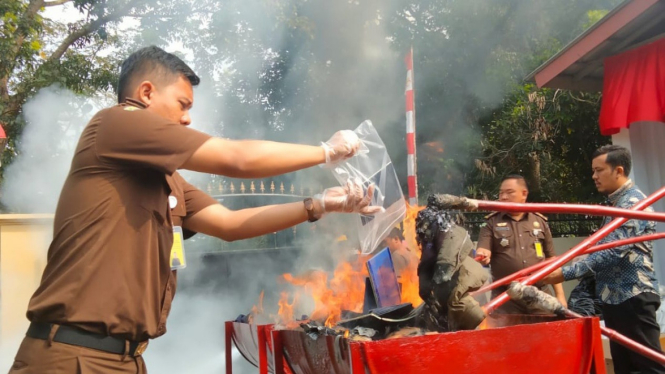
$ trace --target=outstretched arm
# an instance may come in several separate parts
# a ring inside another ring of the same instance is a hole
[[[231,241],[250,238],[285,229],[294,226],[307,220],[309,216],[302,201],[284,204],[264,206],[233,211],[226,208],[219,204],[214,204],[203,209],[194,215],[186,219],[183,225],[186,229],[217,237],[227,241]],[[314,196],[314,217],[320,217],[327,213],[336,212],[373,214],[381,210],[381,207],[370,206],[374,188],[372,185],[365,194],[362,184],[355,180],[350,180],[345,187],[336,187],[327,189],[320,195]]]
[[[259,178],[279,175],[303,169],[324,163],[333,164],[353,156],[360,147],[360,141],[355,133],[349,130],[338,131],[328,142],[320,146],[315,146],[255,140],[233,140],[218,138],[212,138],[203,143],[182,166],[182,168],[195,171],[241,178]]]

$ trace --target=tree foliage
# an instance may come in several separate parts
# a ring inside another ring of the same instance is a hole
[[[532,84],[526,84],[511,93],[498,109],[480,121],[484,136],[480,146],[482,155],[475,160],[476,171],[472,175],[471,182],[467,187],[468,195],[484,198],[496,198],[501,178],[509,174],[519,173],[525,177],[530,187],[530,199],[537,201],[561,201],[576,202],[600,199],[590,178],[591,155],[595,149],[607,142],[607,138],[601,136],[597,125],[600,95],[548,89],[536,90]]]
[[[0,2],[2,39],[0,43],[0,120],[8,130],[11,141],[4,158],[7,162],[15,155],[22,128],[21,109],[27,98],[43,87],[57,83],[79,93],[110,91],[116,80],[118,61],[130,51],[143,45],[180,46],[178,52],[201,75],[211,133],[234,138],[257,138],[310,143],[324,139],[337,129],[353,127],[370,117],[386,142],[400,176],[406,175],[403,95],[405,72],[402,59],[408,48],[414,47],[419,180],[421,197],[433,192],[462,193],[491,198],[502,175],[523,171],[534,186],[532,198],[540,200],[575,201],[588,199],[593,192],[587,173],[590,149],[608,140],[597,134],[598,95],[539,89],[521,79],[620,1],[616,0],[494,0],[421,0],[360,0],[339,2],[296,0],[253,1],[173,0],[4,0]],[[57,23],[44,17],[45,8],[74,6],[82,17],[70,23]],[[130,19],[134,26],[121,28],[121,20]]]
[[[156,4],[149,5],[145,0],[29,0],[2,0],[0,4],[0,31],[2,35],[0,42],[0,122],[8,134],[9,144],[3,155],[3,165],[8,164],[17,154],[17,144],[20,140],[24,124],[22,117],[22,108],[28,98],[35,94],[39,89],[56,84],[67,88],[76,93],[89,95],[101,91],[110,91],[117,80],[118,57],[108,51],[118,44],[119,37],[114,27],[126,16],[138,17],[153,11]],[[55,21],[44,15],[46,11],[71,6],[69,14],[78,16],[67,22]]]

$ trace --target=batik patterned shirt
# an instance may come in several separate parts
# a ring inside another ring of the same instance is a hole
[[[591,254],[585,259],[562,269],[565,280],[577,279],[592,274],[596,279],[596,294],[603,303],[616,305],[642,293],[647,292],[658,294],[658,287],[653,264],[652,241],[616,247]],[[633,219],[628,221],[597,243],[601,244],[618,240],[655,233],[656,223],[652,221],[637,220]],[[608,197],[610,204],[616,207],[628,209],[646,197],[630,180]],[[603,226],[608,224],[613,217],[606,217],[603,222]],[[644,211],[654,211],[650,207]]]

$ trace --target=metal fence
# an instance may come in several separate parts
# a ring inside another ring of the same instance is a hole
[[[316,191],[320,191],[323,187],[318,187],[296,184],[278,179],[236,180],[232,179],[224,180],[212,180],[204,186],[198,186],[231,209],[239,209],[270,204],[298,201]],[[280,248],[292,247],[298,240],[311,234],[310,225],[305,224],[289,229],[255,238],[229,243],[210,238],[198,237],[191,241],[194,247],[201,248],[205,252],[229,251]],[[587,236],[596,231],[601,225],[602,217],[568,214],[547,214],[548,221],[553,237],[578,237]],[[465,218],[465,225],[474,241],[478,238],[480,229],[486,222],[484,217],[492,212],[459,212]]]
[[[602,217],[572,214],[551,214],[547,216],[551,232],[553,237],[577,237],[588,236],[597,230],[602,224]],[[464,212],[465,222],[467,228],[473,240],[477,240],[479,234],[480,228],[484,225],[486,221],[484,217],[492,212]]]

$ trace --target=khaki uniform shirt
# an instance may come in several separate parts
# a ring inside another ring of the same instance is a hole
[[[486,216],[487,224],[480,231],[477,247],[490,250],[492,254],[490,265],[493,280],[497,280],[538,263],[547,258],[555,256],[551,232],[544,216],[537,213],[525,213],[520,221],[515,221],[508,213],[498,212]],[[492,295],[497,295],[505,291],[507,287],[500,287]]]
[[[173,226],[178,226],[202,209],[218,202],[185,181],[176,171],[210,136],[165,119],[146,110],[141,103],[129,99],[127,103],[102,110],[95,115],[82,133],[55,213],[53,239],[48,251],[48,261],[40,284],[30,301],[27,314],[29,321],[71,325],[89,331],[135,341],[142,341],[162,335],[166,332],[165,324],[176,288],[176,272],[171,270],[169,261],[173,238]],[[185,238],[194,234],[185,230]]]

